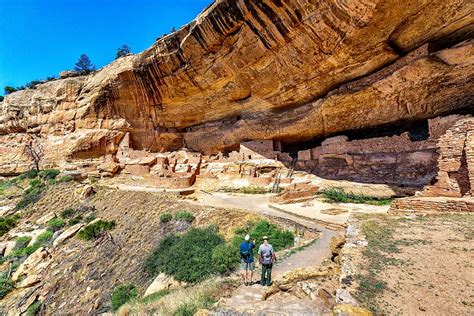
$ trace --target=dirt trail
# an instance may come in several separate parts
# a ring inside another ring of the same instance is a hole
[[[247,210],[256,214],[277,217],[293,221],[307,227],[319,230],[323,234],[313,244],[297,252],[277,263],[273,270],[272,277],[275,278],[287,272],[298,268],[311,267],[316,267],[322,263],[325,259],[329,259],[331,255],[329,244],[332,237],[336,236],[343,232],[330,229],[319,223],[310,219],[279,211],[268,206],[267,201],[268,196],[244,195],[231,195],[218,193],[200,196],[194,203],[202,205],[208,205],[227,208],[232,207]],[[264,315],[312,315],[331,314],[331,311],[319,302],[308,299],[298,299],[290,295],[288,297],[276,299],[271,298],[265,301],[261,299],[266,287],[255,284],[252,286],[241,286],[234,292],[233,296],[224,300],[220,306],[223,312],[216,314],[229,315],[230,311],[234,312]],[[260,268],[257,267],[254,274],[254,281],[260,280]]]

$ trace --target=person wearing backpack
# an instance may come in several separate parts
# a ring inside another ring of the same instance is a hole
[[[255,240],[252,242],[250,242],[250,236],[247,234],[245,237],[245,241],[240,244],[240,252],[241,264],[243,275],[244,282],[245,286],[252,285],[253,271],[255,268],[253,250],[255,247]]]
[[[271,275],[273,263],[276,261],[276,256],[274,251],[272,245],[268,243],[268,237],[264,235],[263,240],[263,244],[260,245],[258,252],[259,258],[259,262],[262,268],[261,278],[261,282],[260,282],[262,286],[269,286],[272,284]]]

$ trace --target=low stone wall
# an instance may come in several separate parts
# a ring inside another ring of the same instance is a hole
[[[440,197],[436,198],[422,197],[417,198],[408,198],[400,199],[396,200],[391,204],[389,212],[401,212],[399,211],[407,212],[423,212],[427,213],[436,212],[474,212],[474,198],[442,198]]]

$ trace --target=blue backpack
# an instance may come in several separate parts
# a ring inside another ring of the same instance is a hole
[[[252,254],[252,243],[248,242],[249,243],[242,243],[240,247],[240,254],[241,258],[245,261],[249,260]],[[246,248],[245,250],[245,246],[246,244]]]

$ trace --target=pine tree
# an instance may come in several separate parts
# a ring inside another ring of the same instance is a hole
[[[78,60],[75,65],[75,71],[81,74],[88,74],[93,71],[95,70],[95,66],[92,63],[90,59],[86,54],[82,54]]]
[[[121,57],[126,56],[130,54],[131,54],[131,50],[129,46],[125,44],[123,45],[117,49],[117,51],[115,59],[117,59]]]

